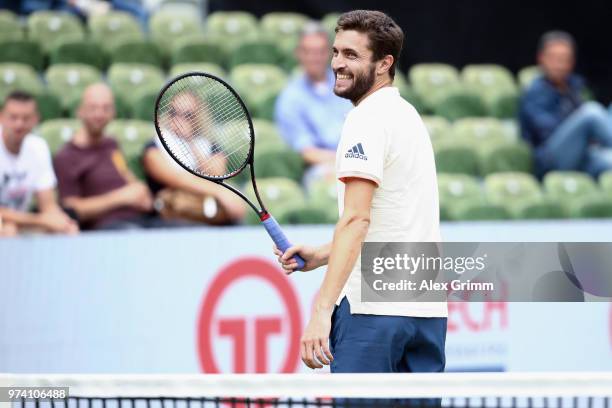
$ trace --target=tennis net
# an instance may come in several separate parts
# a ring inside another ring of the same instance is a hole
[[[612,373],[444,373],[438,374],[242,374],[216,375],[71,375],[51,374],[22,375],[0,374],[0,386],[12,389],[68,387],[68,395],[54,399],[21,397],[11,401],[9,406],[24,408],[192,408],[219,407],[421,407],[560,407],[612,407]]]

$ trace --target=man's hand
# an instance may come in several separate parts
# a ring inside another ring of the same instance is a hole
[[[153,201],[151,195],[147,187],[142,182],[134,182],[126,185],[118,190],[119,198],[122,204],[126,206],[132,207],[144,212],[152,211]]]
[[[331,328],[331,319],[333,308],[321,308],[315,306],[310,320],[304,331],[301,341],[301,356],[302,360],[308,367],[313,369],[318,368],[323,368],[323,365],[328,365],[333,361],[333,357],[329,349],[329,336]]]
[[[309,271],[326,264],[327,256],[325,252],[325,247],[317,248],[300,245],[293,246],[287,249],[284,253],[274,245],[273,248],[274,254],[278,257],[278,261],[283,269],[286,275],[288,275],[294,272],[298,266],[296,259],[292,258],[297,254],[299,254],[305,262],[305,266],[300,271]]]
[[[57,233],[68,234],[72,235],[77,234],[79,230],[78,226],[75,221],[63,212],[61,211],[47,211],[49,212],[44,212],[39,215],[40,222],[43,227],[50,232]]]

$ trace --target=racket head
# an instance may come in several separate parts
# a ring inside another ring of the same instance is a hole
[[[251,117],[243,101],[235,90],[225,81],[214,75],[202,72],[188,72],[173,78],[162,88],[155,102],[154,124],[158,136],[164,148],[179,165],[193,175],[217,182],[233,177],[242,171],[248,163],[252,165],[254,146],[254,130]]]

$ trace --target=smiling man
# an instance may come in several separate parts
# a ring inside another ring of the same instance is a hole
[[[381,12],[358,10],[342,14],[338,20],[333,48],[332,68],[335,75],[334,93],[351,101],[355,105],[346,118],[336,156],[340,218],[336,226],[332,242],[321,247],[295,246],[282,253],[275,249],[282,267],[290,274],[298,266],[292,257],[298,252],[306,262],[305,272],[328,264],[328,269],[316,299],[310,321],[305,330],[301,342],[301,358],[309,368],[320,368],[331,363],[331,372],[442,372],[445,365],[444,345],[445,341],[447,308],[445,303],[387,302],[364,302],[361,298],[361,276],[360,251],[363,242],[440,242],[437,182],[432,148],[426,128],[415,109],[399,95],[398,89],[392,86],[403,41],[403,31],[390,17]]]

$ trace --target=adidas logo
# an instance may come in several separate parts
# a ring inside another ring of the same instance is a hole
[[[356,158],[361,159],[367,161],[367,157],[365,154],[361,143],[359,143],[355,145],[345,153],[345,158]]]

